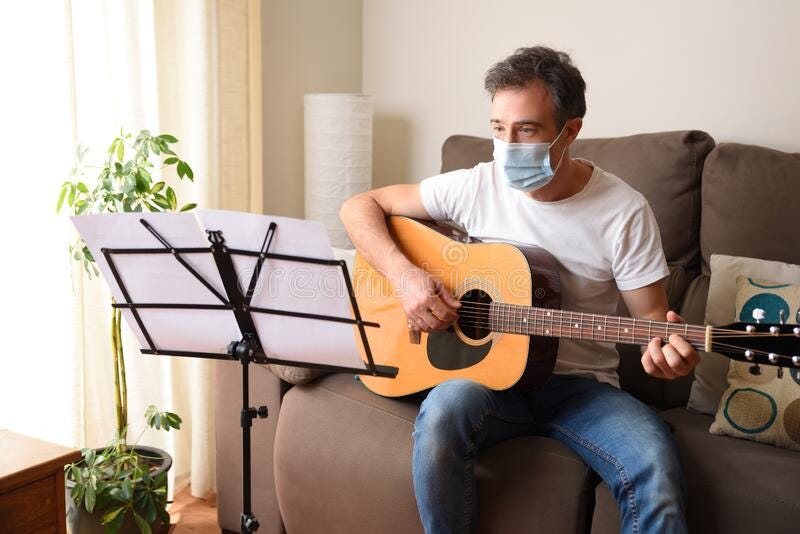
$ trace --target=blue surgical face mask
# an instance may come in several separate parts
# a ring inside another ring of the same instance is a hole
[[[526,192],[534,191],[547,185],[556,173],[566,150],[565,146],[554,170],[550,164],[550,149],[560,137],[564,130],[564,126],[555,139],[550,143],[509,143],[494,137],[494,148],[493,155],[501,174],[508,185],[516,189]]]

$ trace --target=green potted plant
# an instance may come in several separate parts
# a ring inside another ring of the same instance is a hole
[[[143,433],[130,445],[127,440],[128,416],[126,374],[121,332],[121,310],[112,307],[110,338],[114,377],[116,436],[104,449],[82,449],[82,460],[66,466],[65,472],[69,501],[68,515],[72,532],[83,534],[94,532],[147,534],[167,529],[170,517],[166,511],[167,472],[173,461],[166,452],[137,444]],[[86,166],[83,160],[89,150],[79,145],[76,166],[61,187],[56,209],[60,212],[65,203],[73,215],[130,212],[189,211],[197,206],[191,202],[179,208],[176,193],[164,180],[154,181],[153,175],[173,166],[179,178],[193,180],[193,170],[170,148],[179,141],[170,134],[154,135],[142,129],[136,137],[123,131],[111,142],[103,165],[99,167]],[[176,414],[150,406],[145,413],[147,428],[168,430],[180,428],[181,418]],[[81,264],[90,276],[99,274],[90,250],[81,239],[69,246],[72,257]],[[93,170],[100,169],[92,186],[82,180]],[[156,168],[153,159],[159,160],[160,166]]]

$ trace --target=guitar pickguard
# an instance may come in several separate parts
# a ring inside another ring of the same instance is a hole
[[[428,336],[426,350],[429,361],[433,367],[442,370],[458,370],[467,368],[475,365],[482,361],[488,354],[492,347],[491,338],[485,344],[475,345],[464,343],[452,325],[447,330],[431,332]]]

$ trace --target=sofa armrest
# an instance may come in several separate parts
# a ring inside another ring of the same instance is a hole
[[[240,424],[240,416],[242,407],[241,366],[235,362],[219,361],[215,363],[214,377],[217,503],[218,522],[221,529],[232,532],[240,532],[240,516],[242,509],[242,432]],[[253,364],[249,371],[250,406],[267,405],[269,412],[267,419],[254,419],[251,431],[251,454],[252,508],[261,525],[258,533],[275,534],[282,532],[282,523],[278,507],[274,479],[273,448],[282,395],[291,386],[272,373],[266,366]]]

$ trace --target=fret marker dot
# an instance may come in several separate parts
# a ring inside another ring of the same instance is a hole
[[[579,324],[577,322],[574,326],[575,328],[579,328]]]
[[[523,318],[522,320],[525,324],[527,322],[527,318]]]
[[[546,332],[544,333],[549,334],[550,332],[550,330],[548,329],[544,331]]]
[[[548,313],[546,314],[549,318],[551,316],[551,312],[547,312]]]
[[[628,327],[627,329],[626,327],[624,330],[625,333],[628,333],[629,331]]]
[[[600,326],[597,327],[598,330],[602,330],[602,327]]]

